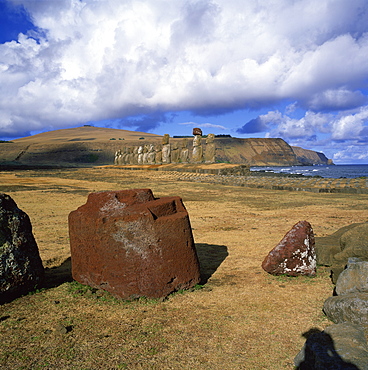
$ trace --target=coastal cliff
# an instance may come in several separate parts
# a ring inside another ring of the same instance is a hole
[[[329,164],[329,165],[333,164],[332,160],[327,158],[323,153],[297,147],[293,146],[292,148],[299,162],[303,165],[320,165]]]
[[[7,142],[0,142],[0,165],[47,166],[76,166],[113,164],[115,152],[124,147],[131,147],[149,144],[161,144],[162,136],[153,134],[123,130],[85,126],[76,128],[52,131]],[[325,164],[331,164],[324,154],[296,147],[292,147],[281,138],[250,138],[244,139],[228,137],[215,137],[216,152],[215,163],[231,163],[244,164],[250,166],[279,166]],[[184,140],[181,138],[170,138],[170,143],[177,146]],[[203,150],[206,151],[206,137],[202,139]],[[192,147],[192,140],[188,139],[189,151]]]
[[[296,165],[300,165],[296,155],[290,145],[280,138],[251,138],[247,139],[227,138],[225,139],[219,139],[216,141],[217,155],[216,154],[217,160],[221,162],[242,163],[252,166],[273,166]]]

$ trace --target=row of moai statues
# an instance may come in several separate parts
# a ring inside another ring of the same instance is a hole
[[[129,147],[124,147],[123,149],[116,152],[114,161],[115,165],[130,164],[137,164],[141,165],[146,164],[158,164],[181,163],[215,163],[215,151],[214,134],[207,134],[205,151],[203,151],[202,142],[202,130],[196,127],[193,131],[194,138],[193,141],[192,155],[190,157],[190,152],[188,148],[188,139],[184,138],[180,144],[177,141],[170,144],[170,136],[167,134],[164,135],[161,144],[147,144],[139,146]]]

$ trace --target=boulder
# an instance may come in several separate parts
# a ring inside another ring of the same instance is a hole
[[[267,272],[274,275],[278,275],[285,274],[291,276],[305,275],[310,276],[314,276],[316,273],[316,256],[314,246],[315,243],[313,230],[310,224],[306,221],[301,221],[296,224],[291,229],[274,249],[269,252],[262,264],[262,268]]]
[[[336,283],[335,290],[338,296],[345,294],[359,292],[368,292],[368,262],[355,257],[356,258],[352,257],[347,260],[349,261],[345,270],[341,272]]]
[[[324,304],[324,311],[327,317],[332,321],[336,323],[349,322],[361,325],[368,329],[368,283],[367,279],[368,273],[368,262],[352,256],[348,261],[346,269],[341,272],[337,280],[335,290],[337,296],[329,297]]]
[[[363,326],[368,330],[368,291],[363,293],[350,293],[339,296],[332,296],[327,299],[324,303],[323,310],[326,315],[332,322],[337,323],[349,322],[355,324]]]
[[[368,261],[368,223],[363,223],[355,226],[347,231],[341,235],[340,240],[340,245],[341,251],[333,256],[332,261],[332,268],[331,266],[333,282],[336,283],[339,275],[344,269],[348,261],[348,257],[358,257],[364,260]]]
[[[13,199],[8,195],[0,193],[0,304],[11,300],[34,289],[42,284],[44,276],[44,270],[37,245],[32,232],[32,226],[29,218],[27,214],[18,208]]]
[[[329,369],[334,370],[351,369],[367,369],[368,359],[368,348],[364,332],[359,326],[344,322],[346,323],[331,325],[323,331],[316,332],[308,336],[307,340],[303,348],[295,358],[294,363],[297,369],[303,370],[316,369],[325,370]]]
[[[347,231],[341,236],[340,240],[341,250],[349,249],[353,249],[354,253],[359,255],[368,257],[368,222],[359,224]]]
[[[333,256],[341,251],[340,240],[341,237],[345,232],[358,225],[361,223],[355,223],[341,228],[332,234],[324,237],[315,237],[315,247],[317,259],[317,264],[320,265],[331,266],[333,262]]]
[[[98,289],[103,289],[120,298],[129,299],[144,296],[154,298],[164,297],[175,291],[192,287],[200,281],[199,264],[195,248],[188,214],[180,197],[155,198],[150,189],[127,190],[92,193],[88,196],[87,203],[69,214],[69,227],[73,278],[79,282]]]

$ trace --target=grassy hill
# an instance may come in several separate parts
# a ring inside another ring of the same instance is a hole
[[[70,166],[77,167],[95,165],[108,165],[114,163],[114,156],[116,151],[125,147],[132,147],[147,144],[157,144],[162,142],[162,136],[149,133],[115,129],[95,127],[86,125],[81,127],[51,131],[15,140],[11,142],[0,142],[0,166],[15,166],[66,167]],[[300,148],[293,148],[283,140],[278,138],[259,138],[243,139],[228,137],[220,137],[215,139],[216,147],[216,162],[245,164],[252,166],[263,166],[270,165],[274,166],[312,164],[327,164],[327,159],[323,154]],[[180,144],[184,138],[171,138],[169,142]],[[190,153],[192,148],[192,141],[189,137],[188,141]],[[202,144],[205,151],[206,139],[202,138]]]

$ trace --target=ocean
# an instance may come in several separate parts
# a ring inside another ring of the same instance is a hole
[[[356,165],[326,165],[304,166],[285,166],[275,167],[271,166],[257,167],[251,167],[250,171],[260,171],[277,173],[292,174],[297,174],[307,176],[320,176],[326,178],[347,178],[368,177],[368,164],[358,164]]]

